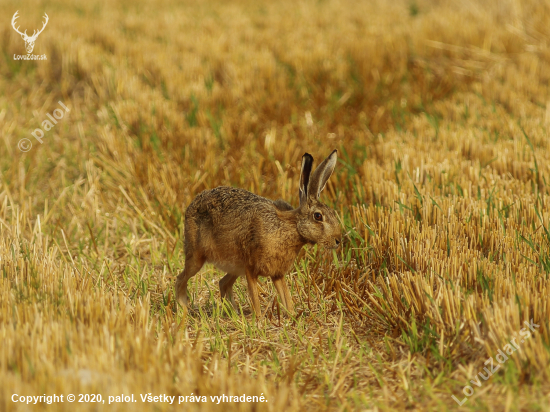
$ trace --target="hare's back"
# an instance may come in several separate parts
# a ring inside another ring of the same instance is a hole
[[[192,202],[189,206],[186,213],[186,217],[190,217],[195,214],[202,216],[218,217],[222,218],[228,214],[233,217],[239,215],[243,217],[248,213],[268,209],[273,207],[273,201],[254,194],[243,189],[231,187],[222,186],[201,192]]]
[[[192,250],[197,251],[210,262],[215,264],[223,270],[236,274],[242,271],[242,260],[248,260],[248,255],[263,244],[263,239],[276,220],[276,209],[272,201],[242,189],[229,187],[219,187],[200,193],[189,206],[186,212],[185,237],[186,243]]]
[[[193,226],[205,236],[209,233],[218,237],[231,236],[235,239],[250,236],[251,232],[255,232],[266,224],[271,223],[269,227],[276,222],[276,208],[273,201],[254,194],[243,189],[222,186],[210,190],[204,191],[197,196],[189,206],[186,212],[186,227],[192,230]]]

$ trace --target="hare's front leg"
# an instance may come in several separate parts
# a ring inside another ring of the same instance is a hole
[[[186,255],[186,258],[184,270],[179,274],[177,278],[175,287],[176,291],[176,298],[179,303],[183,306],[188,304],[187,290],[187,286],[188,280],[196,274],[202,267],[205,262],[205,258],[196,254],[191,255]]]
[[[283,276],[279,276],[281,277],[276,277],[272,278],[273,283],[280,297],[283,304],[289,313],[294,313],[294,307],[292,298],[291,298],[289,290]]]
[[[235,310],[239,309],[238,308],[234,300],[233,292],[232,288],[235,282],[239,276],[227,273],[219,282],[220,292],[222,300],[227,298],[232,305]]]
[[[256,314],[257,318],[261,318],[262,314],[259,300],[257,282],[258,278],[251,270],[247,268],[246,271],[246,275],[248,290],[251,300],[253,308]]]

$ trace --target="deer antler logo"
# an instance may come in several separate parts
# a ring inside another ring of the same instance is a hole
[[[19,27],[15,27],[16,20],[19,16],[17,15],[19,11],[15,11],[17,12],[13,15],[12,22],[12,26],[17,33],[19,33],[25,42],[25,46],[28,54],[32,53],[34,46],[34,44],[39,34],[43,31],[47,24],[49,19],[48,15],[45,12],[45,21],[43,25],[42,29],[37,32],[34,29],[33,35],[29,37],[26,33],[26,29],[24,33],[19,32]]]

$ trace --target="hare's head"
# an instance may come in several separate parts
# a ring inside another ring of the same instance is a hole
[[[302,158],[302,163],[300,181],[300,203],[297,227],[299,234],[313,244],[318,243],[328,249],[337,249],[341,241],[341,228],[335,211],[319,201],[318,199],[321,192],[323,190],[335,167],[337,159],[337,150],[334,150],[312,173],[313,157],[306,152]]]

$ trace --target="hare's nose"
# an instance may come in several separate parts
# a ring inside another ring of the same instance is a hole
[[[339,245],[341,241],[339,239],[335,239],[336,245],[336,246],[340,246]]]

